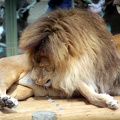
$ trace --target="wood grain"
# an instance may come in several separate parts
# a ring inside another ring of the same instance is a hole
[[[109,120],[120,120],[120,109],[116,110],[112,110],[107,108],[103,108],[97,107],[93,105],[89,104],[89,102],[83,98],[66,99],[62,99],[46,97],[32,97],[24,101],[20,101],[18,106],[16,107],[18,108],[8,109],[6,108],[0,112],[0,120],[32,120],[32,115],[34,112],[41,111],[48,111],[55,112],[57,116],[57,120]],[[120,97],[115,97],[118,101],[120,104]]]

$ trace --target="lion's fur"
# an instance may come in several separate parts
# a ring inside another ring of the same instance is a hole
[[[49,78],[52,82],[52,87],[56,89],[64,91],[68,96],[72,95],[74,91],[78,90],[81,85],[81,81],[84,82],[98,93],[107,93],[111,94],[113,93],[112,89],[114,84],[118,83],[119,73],[119,59],[116,53],[116,49],[114,44],[112,40],[112,34],[108,31],[106,26],[103,20],[97,15],[84,11],[80,11],[72,9],[68,11],[64,10],[58,10],[45,15],[29,26],[25,29],[21,37],[20,42],[20,47],[27,52],[28,58],[28,70],[32,70],[31,77],[40,85],[45,83]]]

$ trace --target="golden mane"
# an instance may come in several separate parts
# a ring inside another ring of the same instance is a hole
[[[84,11],[74,9],[68,10],[70,11],[64,10],[57,10],[53,12],[47,14],[26,28],[23,33],[20,40],[20,48],[26,51],[27,56],[28,54],[29,66],[34,66],[34,63],[39,64],[41,57],[46,57],[55,64],[55,71],[52,80],[52,84],[53,88],[60,89],[64,90],[68,95],[72,95],[73,93],[78,87],[79,81],[83,81],[94,86],[95,91],[102,92],[108,89],[107,85],[105,84],[100,88],[99,83],[107,83],[111,80],[115,80],[117,73],[113,71],[118,68],[118,59],[116,53],[116,49],[114,44],[112,40],[112,34],[108,31],[106,26],[102,18],[95,14]],[[99,89],[97,88],[99,85]]]

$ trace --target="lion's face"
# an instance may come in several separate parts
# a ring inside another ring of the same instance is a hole
[[[31,77],[35,82],[35,83],[39,85],[42,85],[45,86],[43,85],[47,86],[47,83],[50,83],[51,78],[54,72],[55,68],[54,69],[54,64],[50,62],[50,60],[46,57],[41,57],[39,63],[37,62],[39,61],[35,61],[35,58],[32,62],[32,66],[33,65],[31,72]]]

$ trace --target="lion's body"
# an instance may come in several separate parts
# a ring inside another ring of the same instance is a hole
[[[57,92],[57,93],[53,95],[63,95],[67,97],[71,97],[75,91],[81,95],[81,94],[93,104],[99,106],[104,107],[108,107],[112,109],[118,109],[118,105],[116,100],[108,94],[115,95],[120,95],[120,90],[119,92],[120,84],[120,63],[119,54],[113,41],[112,35],[108,30],[102,18],[97,15],[85,11],[75,10],[74,9],[67,11],[63,10],[59,10],[49,13],[36,21],[25,29],[21,37],[20,42],[20,46],[26,53],[26,63],[25,67],[26,67],[25,71],[28,72],[33,81],[30,82],[24,82],[24,78],[18,82],[21,84],[26,84],[35,90],[36,87],[32,87],[35,80],[34,86],[37,84],[41,86],[45,86],[52,88],[52,93]],[[41,91],[41,87],[39,88],[37,85],[37,93],[40,95],[43,95],[42,92],[39,94],[39,90]],[[44,91],[45,95],[46,93],[45,89]]]
[[[47,77],[51,79],[53,88],[60,89],[66,93],[71,96],[73,92],[79,88],[81,80],[89,85],[98,93],[112,93],[111,88],[113,88],[113,84],[117,83],[117,79],[119,71],[119,60],[116,54],[116,50],[113,42],[112,35],[108,32],[107,28],[102,19],[98,16],[87,12],[81,11],[72,10],[68,12],[62,11],[56,11],[38,20],[24,31],[23,35],[21,38],[21,42],[20,47],[26,50],[29,56],[30,64],[34,66],[34,63],[44,57],[53,63],[56,70]],[[51,78],[52,75],[52,80]]]

